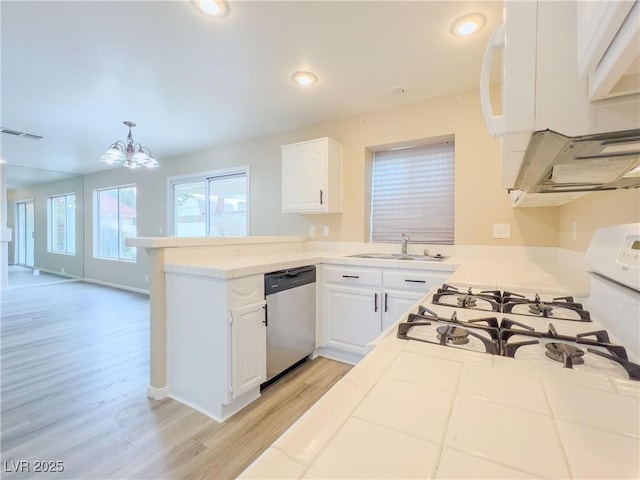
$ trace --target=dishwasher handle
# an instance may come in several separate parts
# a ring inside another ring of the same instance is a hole
[[[305,285],[316,282],[316,267],[313,265],[290,269],[282,270],[265,274],[264,278],[265,296]]]

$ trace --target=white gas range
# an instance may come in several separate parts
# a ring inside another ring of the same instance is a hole
[[[481,352],[515,360],[532,368],[567,368],[615,378],[640,380],[640,278],[638,258],[640,251],[640,224],[629,224],[602,229],[596,232],[586,255],[587,264],[592,272],[591,295],[585,299],[574,299],[570,294],[558,297],[528,292],[518,292],[445,285],[431,291],[423,300],[417,312],[411,313],[398,324],[396,331],[398,338],[435,344],[448,348]]]

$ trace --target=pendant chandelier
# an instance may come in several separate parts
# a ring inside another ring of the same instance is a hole
[[[134,122],[126,121],[122,122],[129,128],[126,144],[123,140],[118,140],[110,146],[108,150],[101,156],[101,160],[108,164],[119,164],[132,169],[143,167],[150,168],[156,168],[160,165],[152,156],[150,150],[139,143],[134,143],[131,131],[131,128],[137,126]]]

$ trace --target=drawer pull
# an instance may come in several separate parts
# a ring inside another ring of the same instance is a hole
[[[356,279],[361,278],[357,275],[342,275],[343,278],[352,278]]]
[[[385,293],[384,300],[384,312],[388,312],[388,293]]]
[[[403,281],[410,283],[426,283],[426,281],[424,280],[420,280],[406,279]]]
[[[378,310],[378,295],[379,294],[375,293],[374,302],[374,312],[377,312]]]

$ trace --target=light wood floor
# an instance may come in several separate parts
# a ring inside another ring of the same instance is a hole
[[[206,479],[235,477],[352,367],[322,358],[308,362],[265,391],[260,399],[220,425],[204,415],[171,399],[153,401],[147,398],[148,368],[149,303],[147,296],[80,282],[68,282],[5,291],[1,298],[1,477],[7,478],[95,479],[99,478]],[[56,474],[34,473],[35,461],[63,462],[64,472]],[[15,473],[19,461],[27,461],[31,472]]]
[[[53,274],[41,271],[38,271],[38,275],[34,275],[34,269],[17,265],[8,265],[8,285],[9,289],[31,287],[30,286],[69,281],[75,281],[67,277]]]

